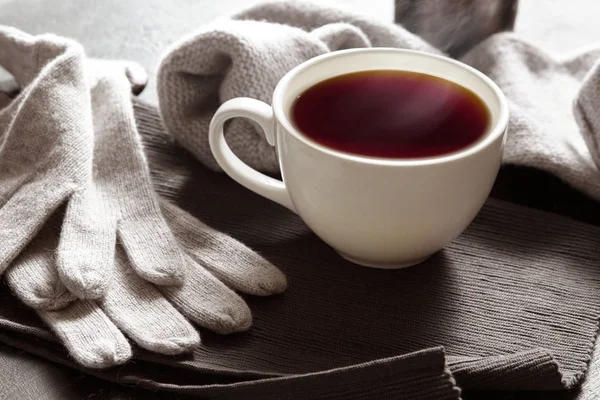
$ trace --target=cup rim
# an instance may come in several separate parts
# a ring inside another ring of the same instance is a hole
[[[350,161],[368,164],[386,166],[412,166],[441,164],[465,158],[482,151],[504,134],[508,125],[509,115],[509,109],[507,100],[504,94],[494,81],[478,70],[462,62],[441,55],[415,50],[383,47],[375,48],[358,48],[334,51],[317,56],[302,63],[290,70],[279,82],[274,90],[272,106],[276,120],[282,125],[286,132],[306,145],[323,153]],[[499,116],[497,122],[483,139],[463,149],[443,155],[429,157],[404,159],[367,156],[340,151],[323,145],[301,133],[291,122],[287,117],[283,107],[284,94],[291,80],[300,72],[330,59],[354,53],[376,53],[374,52],[416,54],[422,56],[436,59],[466,70],[480,79],[492,90],[499,103]]]

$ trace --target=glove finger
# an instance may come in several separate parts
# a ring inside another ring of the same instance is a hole
[[[24,185],[13,194],[10,198],[0,209],[0,266],[0,274],[6,269],[15,258],[39,231],[50,216],[67,198],[75,189],[74,185],[61,184],[57,186],[49,176],[43,176],[42,178],[35,180]]]
[[[36,309],[53,310],[63,308],[76,299],[62,283],[57,275],[54,253],[57,243],[57,226],[60,222],[61,213],[56,213],[54,217],[50,219],[39,233],[14,261],[6,274],[7,283],[16,296],[29,306]]]
[[[103,296],[111,280],[114,268],[114,254],[116,242],[116,221],[109,217],[110,213],[105,212],[92,187],[87,190],[74,194],[69,201],[61,230],[57,261],[59,277],[71,292],[81,299],[97,299]]]
[[[45,322],[56,334],[76,361],[89,368],[108,367],[126,362],[131,356],[131,349],[126,339],[95,303],[78,301],[62,284],[58,276],[53,251],[58,243],[58,226],[63,214],[58,211],[48,222],[23,253],[17,257],[6,274],[7,283],[16,296],[29,306],[34,308]]]
[[[118,222],[118,236],[128,255],[134,270],[143,278],[158,285],[169,285],[180,284],[183,278],[182,274],[183,254],[161,214],[152,185],[150,174],[133,114],[129,83],[125,78],[108,74],[102,77],[92,94],[96,135],[94,154],[95,169],[94,173],[97,189],[112,212],[120,218]]]
[[[287,281],[285,275],[273,265],[247,246],[233,238],[206,225],[185,211],[165,200],[160,200],[163,214],[178,241],[195,261],[204,266],[215,276],[223,282],[238,291],[248,294],[261,296],[282,293],[287,288]]]
[[[180,285],[183,280],[182,268],[185,263],[184,254],[162,216],[153,210],[149,210],[146,215],[126,219],[119,221],[118,230],[119,238],[124,247],[133,268],[142,278],[158,285]]]
[[[164,286],[159,288],[166,298],[178,308],[184,315],[197,324],[201,326],[221,334],[227,334],[247,330],[252,326],[252,317],[250,309],[242,298],[202,267],[189,258],[186,266],[184,283],[180,286]]]
[[[163,354],[177,354],[189,351],[200,343],[200,338],[198,333],[194,328],[167,300],[153,285],[139,278],[131,269],[124,250],[119,245],[116,251],[115,276],[105,295],[99,303],[104,311],[118,327],[140,346],[148,350]]]
[[[39,310],[38,313],[45,323],[55,332],[70,354],[77,362],[88,368],[106,368],[125,363],[132,357],[132,350],[126,338],[94,302],[77,300],[66,308],[54,311]]]

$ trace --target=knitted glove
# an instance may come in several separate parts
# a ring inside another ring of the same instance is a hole
[[[225,334],[249,329],[252,322],[251,313],[244,300],[223,283],[246,294],[265,295],[280,292],[286,287],[285,277],[269,263],[240,242],[205,225],[178,207],[161,200],[162,209],[176,240],[183,246],[185,262],[182,266],[185,278],[181,286],[156,286],[142,279],[135,273],[123,247],[117,244],[113,276],[102,298],[96,301],[76,299],[62,283],[58,275],[54,250],[58,244],[62,213],[58,212],[7,271],[6,278],[11,289],[24,303],[35,309],[48,326],[53,330],[77,362],[89,368],[104,368],[124,363],[132,357],[132,351],[125,335],[142,348],[162,354],[178,354],[192,350],[200,341],[199,335],[188,320],[218,333]]]
[[[10,263],[36,234],[59,205],[72,199],[76,193],[84,188],[92,172],[93,133],[90,94],[83,71],[84,55],[82,48],[77,43],[51,35],[33,37],[15,29],[0,26],[0,63],[19,85],[10,85],[22,89],[14,99],[3,97],[0,102],[4,103],[0,111],[0,244],[0,274],[4,271]]]

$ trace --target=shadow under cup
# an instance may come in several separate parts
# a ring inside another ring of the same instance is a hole
[[[508,120],[508,108],[506,100],[500,89],[489,78],[463,63],[444,57],[416,51],[386,48],[370,48],[336,51],[314,58],[296,67],[283,77],[275,89],[272,107],[253,99],[240,98],[224,103],[213,118],[210,135],[211,148],[216,160],[231,177],[251,190],[285,206],[299,215],[312,231],[344,257],[355,264],[380,268],[400,268],[416,264],[443,248],[467,227],[482,207],[490,192],[500,167]],[[459,151],[429,158],[401,159],[369,157],[342,152],[320,144],[298,131],[292,123],[291,110],[296,98],[307,89],[320,82],[336,76],[370,70],[402,70],[432,75],[454,82],[475,93],[489,109],[490,123],[487,132],[474,144]],[[275,145],[279,157],[283,182],[268,177],[252,169],[238,159],[226,145],[221,128],[226,120],[238,116],[252,118],[263,128],[270,143]]]

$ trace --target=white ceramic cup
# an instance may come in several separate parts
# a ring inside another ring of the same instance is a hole
[[[444,57],[416,51],[384,48],[340,50],[313,58],[294,68],[281,79],[274,92],[272,106],[252,98],[235,98],[224,103],[215,114],[210,127],[210,144],[212,152],[218,163],[229,176],[245,187],[296,212],[315,233],[347,260],[360,265],[381,268],[399,268],[417,264],[446,246],[468,226],[482,207],[490,192],[500,167],[509,115],[507,101],[498,86],[482,73],[460,62]],[[394,159],[369,157],[351,154],[323,146],[310,139],[295,128],[290,119],[291,104],[303,91],[321,81],[338,75],[360,71],[382,69],[404,70],[431,74],[457,83],[476,93],[488,107],[491,115],[491,123],[482,139],[471,146],[451,154],[421,159]],[[261,126],[269,143],[277,148],[283,181],[271,178],[251,168],[240,160],[227,145],[223,133],[225,121],[236,117],[250,118]]]

